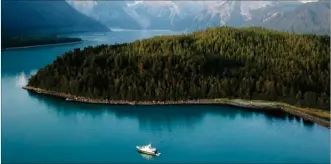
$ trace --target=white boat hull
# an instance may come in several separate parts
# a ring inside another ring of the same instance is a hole
[[[136,147],[138,151],[139,152],[145,154],[156,156],[158,156],[162,153],[157,152],[157,153],[151,151],[147,151],[143,150],[138,146],[136,146]]]

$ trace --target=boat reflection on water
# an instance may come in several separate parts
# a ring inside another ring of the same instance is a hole
[[[145,159],[148,160],[153,160],[154,156],[152,155],[145,154],[137,152]]]

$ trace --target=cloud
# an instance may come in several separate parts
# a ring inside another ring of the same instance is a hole
[[[313,2],[317,2],[319,0],[301,0],[300,2],[304,3]]]
[[[96,1],[89,1],[73,0],[66,0],[67,2],[77,10],[85,14],[90,16],[91,15],[94,13],[94,9],[98,4],[98,2]]]
[[[36,74],[37,70],[32,70],[28,73],[22,72],[17,75],[16,76],[16,86],[21,87],[22,87],[28,84],[28,80],[31,76]]]
[[[26,85],[28,83],[28,79],[24,72],[21,72],[20,74],[16,76],[16,86],[22,87]]]

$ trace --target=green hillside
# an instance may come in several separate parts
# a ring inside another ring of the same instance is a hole
[[[232,98],[255,99],[275,101],[279,101],[301,106],[329,109],[330,87],[329,65],[330,57],[330,38],[327,36],[297,35],[257,28],[243,28],[239,29],[223,27],[182,35],[160,36],[128,43],[112,45],[102,45],[95,47],[87,47],[83,50],[77,49],[57,58],[54,62],[39,70],[29,81],[28,86],[93,98],[100,98],[116,100],[177,100],[219,98]]]

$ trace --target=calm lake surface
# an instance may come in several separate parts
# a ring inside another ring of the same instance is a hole
[[[179,162],[212,163],[330,163],[330,132],[327,128],[285,115],[256,112],[232,107],[210,106],[126,106],[82,104],[71,102],[67,102],[61,99],[33,94],[20,88],[27,83],[28,77],[39,69],[50,63],[59,55],[74,48],[105,43],[126,42],[161,34],[167,34],[171,32],[159,31],[118,31],[118,32],[76,35],[85,39],[82,43],[2,51],[2,81],[2,161],[6,163],[71,163],[108,163],[117,162],[148,163],[153,162],[160,163]],[[152,158],[136,152],[135,146],[151,143],[162,153],[159,157]]]

